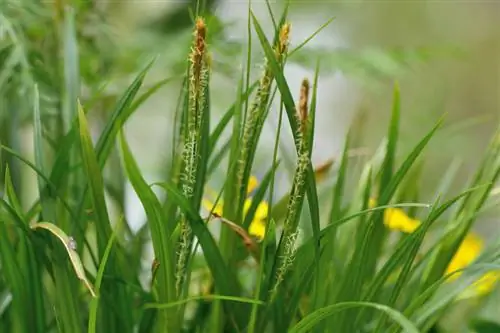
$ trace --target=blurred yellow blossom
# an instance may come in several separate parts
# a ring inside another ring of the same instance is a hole
[[[465,238],[458,249],[448,266],[445,274],[450,274],[458,270],[463,269],[472,263],[480,254],[483,248],[483,241],[479,236],[471,232]],[[420,221],[409,217],[402,209],[396,208],[387,208],[384,213],[384,223],[389,229],[399,231],[406,233],[410,233],[416,230],[421,223]],[[493,271],[485,274],[472,285],[469,290],[474,292],[474,294],[478,296],[486,294],[492,291],[500,277],[500,271]],[[462,273],[458,272],[450,276],[450,281],[457,279]],[[375,199],[370,199],[369,207],[375,207],[376,203]]]
[[[261,201],[257,207],[254,217],[249,227],[248,231],[250,235],[254,236],[259,239],[263,239],[265,234],[265,220],[267,217],[269,209],[267,202]],[[203,198],[202,203],[204,208],[210,211],[212,211],[219,216],[223,216],[223,201],[220,199],[216,206],[212,201]],[[247,193],[248,195],[256,189],[258,185],[258,180],[255,176],[251,176],[249,180],[248,185]],[[252,203],[252,199],[248,197],[244,203],[244,208],[243,213],[245,217]]]
[[[398,208],[387,208],[384,212],[384,223],[388,228],[392,230],[396,230],[407,233],[411,233],[417,229],[421,222],[415,219],[410,218],[402,209]],[[376,203],[375,199],[370,199],[369,204],[370,208],[375,207]]]

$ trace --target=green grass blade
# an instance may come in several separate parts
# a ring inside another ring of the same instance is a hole
[[[314,38],[323,30],[331,24],[335,18],[336,17],[331,17],[306,39],[296,47],[289,52],[288,57],[290,58],[292,57],[294,53],[299,51],[308,43]]]
[[[390,123],[389,128],[386,151],[384,161],[382,167],[382,173],[380,183],[380,194],[384,191],[386,186],[392,178],[395,160],[396,152],[396,144],[398,141],[398,133],[400,114],[400,97],[399,88],[398,84],[395,84],[394,89],[393,103],[393,107],[391,119]]]
[[[199,215],[190,205],[184,197],[179,191],[175,185],[165,182],[157,184],[166,190],[168,196],[186,215],[193,231],[201,246],[208,266],[213,276],[216,288],[220,291],[222,295],[231,296],[238,296],[240,288],[237,283],[237,279],[233,271],[227,269],[225,263],[213,237],[208,229],[204,220]],[[234,313],[238,322],[244,322],[246,315],[238,306],[227,307],[227,313]]]
[[[174,302],[165,304],[151,303],[144,304],[144,308],[149,309],[149,308],[158,309],[165,309],[178,306],[186,303],[198,300],[223,300],[235,302],[254,304],[262,306],[263,302],[257,300],[240,297],[229,296],[221,295],[215,295],[209,294],[207,295],[195,296],[187,298],[188,299],[181,300]]]
[[[15,151],[5,146],[1,146],[1,149],[6,151],[10,154],[18,159],[35,172],[42,183],[43,188],[41,189],[45,192],[39,196],[46,201],[41,205],[47,205],[47,199],[51,197],[56,198],[60,201],[72,218],[76,218],[76,214],[71,207],[63,195],[57,189],[55,184],[43,173],[42,169],[38,167],[39,160],[35,157],[37,165],[35,165]],[[38,140],[35,135],[37,150],[42,148],[38,148]],[[35,151],[35,155],[40,154]]]
[[[112,235],[111,224],[105,199],[103,179],[96,152],[93,146],[86,118],[82,108],[79,104],[78,116],[80,133],[81,152],[84,166],[84,171],[89,185],[90,193],[90,197],[96,222],[95,221],[98,254],[104,254],[109,239]],[[114,319],[109,313],[104,316],[108,320],[102,324],[109,329],[117,326],[127,331],[131,330],[132,325],[131,321],[132,317],[129,312],[130,310],[127,292],[123,286],[115,284],[107,283],[105,288],[107,292],[103,295],[106,300],[110,297],[114,298],[120,311]],[[120,265],[117,260],[117,256],[110,256],[107,268],[107,274],[115,274],[120,275]],[[106,309],[102,308],[102,314],[107,313]]]
[[[372,308],[387,314],[391,319],[399,324],[403,328],[405,333],[419,333],[417,327],[402,314],[394,309],[390,307],[381,304],[366,302],[342,302],[319,309],[311,313],[305,317],[287,332],[292,333],[297,333],[308,332],[316,325],[323,320],[333,315],[338,312],[353,308],[361,308],[365,307]]]
[[[62,111],[62,121],[64,134],[69,131],[73,120],[77,114],[77,100],[80,94],[80,64],[75,17],[76,16],[74,8],[69,7],[65,9],[64,22],[64,28],[62,32],[63,36],[64,78],[64,105]]]
[[[35,85],[34,94],[34,122],[33,120],[34,128],[34,142],[35,150],[34,148],[36,166],[40,170],[40,174],[37,175],[38,187],[40,197],[42,200],[46,197],[41,195],[46,185],[45,183],[47,180],[41,175],[45,175],[46,170],[45,169],[43,139],[42,133],[43,133],[40,110],[40,104],[38,87]]]
[[[99,301],[98,303],[99,292],[101,285],[104,273],[105,267],[112,249],[113,243],[115,239],[116,234],[114,232],[109,240],[102,258],[96,275],[95,284],[95,292],[97,296],[91,300],[89,312],[88,327],[88,333],[96,333],[97,313],[98,307]]]
[[[402,178],[397,182],[393,182],[394,186],[391,193],[388,188],[393,177],[394,167],[396,156],[396,145],[398,141],[398,133],[400,118],[400,96],[397,82],[394,86],[393,107],[387,137],[387,141],[384,159],[382,164],[380,182],[379,195],[379,199],[378,203],[382,205],[387,204],[398,186]],[[387,234],[387,230],[382,222],[383,218],[383,212],[376,212],[373,217],[373,222],[374,220],[372,235],[370,235],[370,251],[372,254],[367,262],[367,272],[372,275],[376,267],[377,260],[380,256],[385,239]],[[386,191],[390,195],[384,195]]]
[[[159,264],[158,272],[156,274],[157,280],[154,285],[158,288],[158,300],[161,302],[173,302],[176,298],[174,268],[174,247],[170,240],[170,236],[173,231],[173,226],[169,225],[165,225],[166,220],[160,203],[153,191],[143,178],[122,133],[120,140],[121,154],[127,175],[145,210],[153,242],[155,257]],[[175,319],[175,313],[163,311],[161,315],[159,325],[166,327],[173,332],[177,329],[179,324]]]
[[[14,332],[24,332],[29,330],[29,324],[25,319],[25,310],[27,305],[22,300],[27,298],[25,292],[26,288],[23,285],[23,273],[20,265],[18,265],[16,258],[16,250],[12,237],[9,237],[11,226],[7,225],[6,221],[2,221],[0,224],[0,257],[2,265],[1,270],[2,275],[7,287],[10,291],[12,295],[12,317],[13,323],[11,329]],[[20,220],[19,224],[24,225],[16,210],[12,207],[2,198],[2,204],[5,208],[9,207],[14,218]],[[5,170],[6,184],[10,183],[10,178],[8,168]]]
[[[131,103],[129,108],[125,110],[126,114],[123,119],[129,118],[141,105],[152,96],[160,89],[166,85],[178,78],[176,77],[171,77],[160,80],[154,84],[149,87],[146,91],[139,96]],[[149,64],[146,67],[146,73],[148,69],[149,70],[152,65],[153,64]],[[144,79],[145,74],[142,78]],[[141,74],[138,75],[141,77]],[[134,85],[134,83],[131,84]]]
[[[433,207],[426,221],[411,235],[401,243],[401,247],[394,250],[394,254],[388,261],[379,274],[382,278],[382,280],[386,282],[393,270],[384,271],[384,267],[392,267],[394,269],[402,264],[402,269],[394,286],[387,304],[389,306],[394,306],[406,283],[411,273],[411,269],[416,258],[418,252],[423,242],[425,236],[434,222],[448,209],[459,200],[468,194],[471,191],[469,190],[450,200],[444,204],[438,207],[437,202],[431,207]],[[369,287],[367,290],[374,295],[376,295],[378,291],[379,287]],[[379,330],[382,329],[384,321],[384,317],[382,317],[379,323]],[[369,300],[372,298],[368,297],[363,300]]]
[[[130,107],[142,84],[147,73],[154,63],[154,59],[153,58],[138,75],[127,89],[118,102],[98,141],[96,145],[96,153],[100,168],[102,169],[114,145],[115,141],[114,141],[119,131],[135,109]]]
[[[104,186],[101,172],[94,149],[87,122],[82,107],[80,106],[78,111],[80,135],[81,147],[85,173],[88,180],[94,213],[96,217],[96,224],[99,253],[103,253],[106,247],[108,241],[112,234],[111,229],[110,221],[104,195]]]

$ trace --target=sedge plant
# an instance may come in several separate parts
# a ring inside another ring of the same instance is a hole
[[[496,132],[474,177],[461,193],[438,192],[433,202],[403,201],[419,182],[418,173],[413,172],[423,158],[424,151],[439,130],[442,120],[427,131],[409,152],[399,152],[400,92],[396,84],[387,135],[374,156],[355,162],[349,157],[357,127],[351,128],[341,159],[318,166],[312,164],[316,116],[318,84],[321,64],[317,66],[314,77],[304,79],[295,101],[284,74],[288,55],[301,49],[289,44],[294,25],[288,19],[288,5],[275,23],[274,37],[269,41],[257,18],[249,10],[249,27],[258,35],[252,47],[261,49],[264,65],[257,81],[250,80],[251,52],[247,54],[247,67],[241,74],[234,101],[218,123],[213,124],[211,93],[212,58],[208,38],[211,29],[203,15],[196,16],[177,112],[178,119],[165,179],[148,184],[126,139],[124,125],[140,104],[159,88],[159,84],[138,95],[152,63],[147,64],[117,100],[96,141],[92,139],[89,117],[97,106],[80,96],[78,51],[72,10],[58,13],[66,18],[67,36],[62,39],[65,59],[60,104],[55,110],[56,123],[48,116],[46,103],[41,103],[40,82],[31,84],[34,157],[24,156],[14,145],[2,143],[2,196],[0,202],[0,331],[17,333],[32,332],[296,332],[416,332],[447,331],[441,319],[459,303],[472,302],[476,306],[458,319],[465,330],[471,322],[477,327],[500,327],[495,321],[477,321],[476,312],[494,296],[500,276],[500,241],[487,245],[473,229],[490,199],[500,172],[500,139]],[[257,165],[261,135],[274,98],[279,98],[279,121],[273,157],[266,165]],[[123,183],[130,182],[146,213],[146,224],[133,233],[124,214]],[[37,198],[27,206],[18,185],[20,163],[36,174]],[[288,193],[281,197],[274,195],[275,180],[286,162],[292,171]],[[279,132],[289,128],[293,137],[293,159],[281,161]],[[146,284],[139,275],[147,242],[151,241],[153,255]],[[217,189],[208,185],[218,167],[227,170]],[[118,202],[121,214],[111,214],[109,200]],[[222,144],[222,134],[231,128],[229,140]],[[268,170],[260,180],[256,175],[257,168]],[[161,197],[152,189],[160,188],[166,195]]]

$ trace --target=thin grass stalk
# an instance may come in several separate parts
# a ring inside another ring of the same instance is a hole
[[[298,145],[297,148],[297,163],[288,205],[287,213],[285,217],[283,231],[278,248],[276,280],[272,288],[271,295],[271,299],[274,299],[279,286],[284,279],[286,274],[294,262],[296,249],[296,242],[298,234],[298,223],[303,204],[306,187],[306,176],[310,160],[310,147],[309,143],[312,138],[312,129],[309,114],[308,116],[309,81],[304,79],[301,86],[299,105],[296,115],[299,124],[297,136]]]
[[[239,189],[236,199],[239,208],[237,216],[241,221],[243,204],[247,190],[247,181],[249,178],[258,142],[266,119],[269,111],[268,104],[270,97],[271,86],[274,79],[274,74],[266,59],[266,63],[264,67],[264,71],[259,83],[259,85],[255,99],[249,111],[245,120],[245,126],[243,130],[241,146],[241,151],[237,166],[237,182]],[[285,57],[288,47],[290,28],[290,24],[285,22],[280,26],[279,35],[274,50],[277,61],[281,63]]]

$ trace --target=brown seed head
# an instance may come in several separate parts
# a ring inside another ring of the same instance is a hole
[[[199,85],[203,62],[206,58],[205,54],[206,50],[206,26],[203,18],[196,18],[194,33],[194,38],[192,50],[190,57],[192,69],[192,79],[195,85]]]
[[[195,52],[199,54],[199,55],[203,55],[203,54],[205,50],[206,28],[205,22],[204,22],[203,18],[200,17],[196,19],[195,30]]]
[[[307,78],[304,78],[302,82],[300,91],[299,108],[299,118],[303,124],[306,122],[308,117],[308,100],[310,87],[309,82]]]
[[[285,23],[281,28],[279,36],[279,53],[282,54],[286,53],[288,46],[289,41],[290,27],[291,27],[289,23]]]

